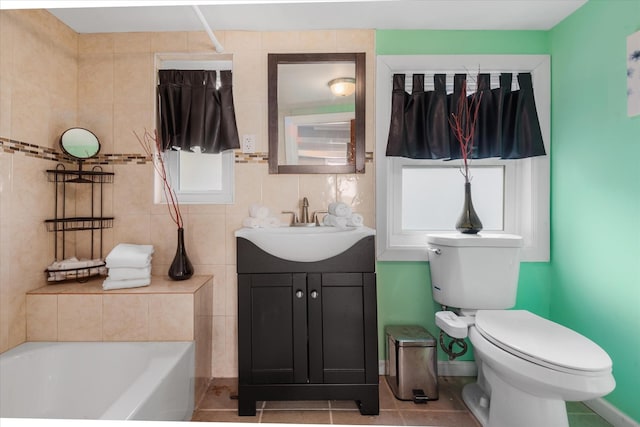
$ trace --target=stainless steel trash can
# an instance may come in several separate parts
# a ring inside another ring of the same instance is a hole
[[[427,330],[419,326],[407,325],[403,326],[385,326],[387,349],[386,379],[395,397],[401,400],[412,400],[417,403],[438,399],[437,356],[436,340]]]

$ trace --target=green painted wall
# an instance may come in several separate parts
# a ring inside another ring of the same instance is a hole
[[[411,30],[377,30],[376,35],[376,54],[381,55],[443,54],[544,54],[549,53],[548,31],[491,31]]]
[[[550,31],[376,31],[377,55],[408,54],[552,54],[551,263],[523,263],[521,267],[516,308],[524,308],[576,330],[600,344],[612,356],[617,386],[605,399],[634,419],[640,422],[640,407],[637,403],[640,375],[640,260],[640,117],[628,118],[626,114],[626,37],[640,28],[640,0],[592,0]],[[403,322],[419,324],[436,334],[433,313],[437,309],[431,297],[428,264],[416,262],[378,262],[379,326],[381,339],[384,325]],[[381,357],[384,353],[384,341],[380,339]]]
[[[640,387],[640,204],[640,116],[628,118],[626,108],[626,37],[640,29],[640,1],[617,0],[591,1],[550,31],[552,51],[552,121],[553,149],[552,159],[552,281],[550,305],[550,318],[589,337],[603,347],[612,356],[617,388],[605,399],[636,420],[640,421],[639,391]]]
[[[381,55],[436,54],[550,54],[549,36],[547,31],[458,31],[378,30],[376,34],[376,54]],[[428,262],[378,262],[377,266],[379,341],[380,357],[385,356],[384,326],[394,324],[417,324],[423,326],[437,337],[439,330],[435,325],[434,313],[440,308],[432,300]],[[549,316],[549,301],[550,267],[548,263],[523,263],[521,267],[516,307],[527,309],[545,317]],[[471,352],[458,360],[473,360]],[[446,355],[439,351],[439,358],[446,361]]]

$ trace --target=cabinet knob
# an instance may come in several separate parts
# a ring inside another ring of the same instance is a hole
[[[313,299],[317,298],[319,293],[315,290],[313,290],[310,294]]]
[[[297,290],[295,294],[296,297],[299,298],[299,299],[303,297],[304,295],[303,291],[299,290]]]

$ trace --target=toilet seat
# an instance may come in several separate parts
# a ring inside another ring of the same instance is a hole
[[[506,352],[539,365],[558,371],[580,375],[601,375],[612,370],[612,361],[606,352],[591,340],[563,326],[538,316],[525,310],[480,310],[476,313],[475,322],[476,329],[483,337]]]

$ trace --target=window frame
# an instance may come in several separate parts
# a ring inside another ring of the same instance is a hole
[[[502,233],[518,234],[524,237],[524,245],[521,256],[522,261],[549,262],[550,224],[550,156],[551,151],[550,128],[551,91],[550,86],[550,55],[381,55],[377,57],[376,78],[376,191],[377,245],[377,260],[382,261],[428,261],[426,237],[431,231],[410,232],[402,230],[400,226],[402,217],[401,208],[401,170],[403,166],[450,167],[441,160],[417,160],[385,156],[391,110],[392,77],[396,73],[421,73],[425,72],[468,73],[473,69],[488,73],[507,72],[531,72],[537,109],[546,152],[546,156],[515,160],[487,159],[473,159],[473,165],[505,165],[505,228]],[[501,233],[496,230],[489,233]]]
[[[179,154],[170,160],[169,156],[165,156],[165,161],[171,163],[168,168],[168,177],[180,204],[233,204],[235,196],[235,150],[229,150],[221,152],[222,180],[222,190],[190,191],[180,190],[179,177]],[[158,70],[173,68],[187,70],[200,69],[233,70],[233,64],[232,55],[226,54],[202,54],[180,53],[156,53],[154,60],[154,87],[153,94],[157,93],[156,89],[158,82]],[[167,203],[163,191],[163,182],[156,173],[154,179],[154,204]],[[154,95],[154,109],[157,121],[158,97]]]

